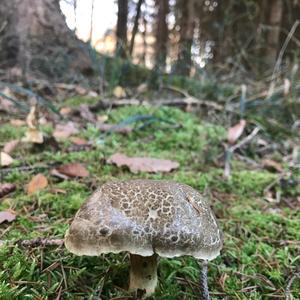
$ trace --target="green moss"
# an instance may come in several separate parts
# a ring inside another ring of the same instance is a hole
[[[156,121],[141,128],[142,122],[131,123],[135,130],[127,135],[118,134],[102,135],[92,124],[81,130],[80,135],[94,142],[96,147],[88,151],[69,151],[70,142],[60,142],[61,151],[52,151],[49,147],[36,152],[31,146],[18,148],[14,154],[17,159],[16,165],[25,165],[50,164],[45,168],[39,168],[28,171],[11,170],[2,178],[7,182],[14,182],[17,186],[17,190],[0,203],[0,210],[13,208],[18,215],[14,222],[1,224],[2,240],[28,239],[38,237],[63,238],[70,221],[81,204],[91,193],[94,188],[109,180],[137,178],[173,179],[190,185],[206,194],[217,215],[224,234],[224,248],[220,257],[210,263],[209,272],[209,285],[214,299],[269,299],[274,292],[282,296],[288,277],[299,268],[300,212],[286,207],[280,207],[265,201],[263,191],[278,176],[263,170],[248,171],[243,164],[236,164],[233,157],[232,178],[224,181],[222,168],[210,163],[221,157],[223,151],[222,142],[227,134],[224,128],[201,121],[198,117],[173,108],[125,107],[109,112],[109,122],[116,123],[130,120],[133,116],[149,114],[155,117]],[[102,300],[125,296],[129,266],[128,256],[124,254],[110,254],[97,257],[76,257],[62,248],[40,248],[28,249],[4,246],[0,248],[0,299],[55,299],[61,290],[63,299],[91,299],[98,296],[100,290]],[[154,300],[193,299],[199,298],[198,284],[199,268],[196,260],[189,257],[172,259],[161,259],[159,267],[159,285]],[[131,174],[127,168],[120,168],[106,163],[106,158],[117,152],[122,152],[128,155],[149,156],[176,160],[181,164],[179,169],[167,174]],[[69,162],[79,162],[86,165],[91,174],[89,178],[67,180],[63,181],[48,175],[52,166]],[[26,186],[34,174],[41,172],[49,179],[49,187],[29,197],[26,193]],[[24,128],[13,128],[9,125],[3,125],[0,130],[4,137],[3,142],[24,135]],[[283,194],[293,198],[298,187],[289,187]],[[295,298],[300,292],[300,285],[295,281],[291,290]],[[44,127],[43,131],[50,135],[53,127]],[[295,173],[296,180],[300,175]]]

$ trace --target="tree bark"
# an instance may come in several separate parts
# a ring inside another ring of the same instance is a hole
[[[157,17],[156,42],[155,57],[155,67],[160,70],[164,71],[166,66],[167,50],[168,38],[169,30],[168,32],[167,16],[169,12],[169,0],[156,0],[157,10],[158,8]]]
[[[141,11],[141,7],[143,3],[144,0],[139,0],[136,7],[136,14],[134,22],[134,27],[133,27],[131,39],[130,44],[129,53],[131,57],[133,52],[134,46],[134,44],[136,33],[137,35],[139,22]]]
[[[180,15],[179,19],[180,33],[178,56],[177,62],[175,68],[175,72],[179,74],[188,76],[190,73],[192,65],[192,58],[191,53],[194,35],[195,19],[195,6],[196,0],[183,1],[185,0],[177,0],[177,4],[179,9]]]
[[[128,9],[128,0],[118,0],[118,17],[117,21],[116,38],[116,55],[122,57],[122,58],[126,58],[127,54],[126,55],[127,47],[127,29]]]
[[[75,34],[67,27],[64,17],[61,13],[58,0],[10,0],[8,1],[2,1],[0,5],[0,20],[2,20],[0,27],[0,62],[0,67],[8,67],[17,66],[21,67],[24,75],[29,73],[40,74],[53,78],[64,76],[71,69],[75,69],[81,72],[91,72],[91,64],[87,50],[86,45],[75,37]]]
[[[267,43],[265,53],[265,60],[268,66],[270,67],[274,67],[279,49],[280,37],[280,28],[282,20],[283,6],[283,1],[281,0],[273,0],[267,3],[269,3],[268,20],[268,24],[271,28],[267,31],[266,42]]]

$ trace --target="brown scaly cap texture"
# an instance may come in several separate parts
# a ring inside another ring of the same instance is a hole
[[[155,253],[163,257],[173,257],[185,255],[191,255],[197,258],[210,260],[218,256],[222,245],[221,234],[214,215],[207,201],[200,193],[189,186],[172,181],[160,180],[130,180],[106,183],[99,189],[82,205],[68,231],[65,240],[66,247],[72,252],[78,255],[98,255],[102,253],[127,251],[133,254],[149,256]]]

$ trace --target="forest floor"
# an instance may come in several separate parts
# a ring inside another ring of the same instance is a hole
[[[83,140],[68,137],[55,142],[51,137],[57,124],[53,122],[43,122],[38,129],[49,139],[41,145],[26,143],[19,144],[10,155],[14,158],[13,163],[1,169],[1,182],[16,184],[16,190],[0,200],[0,211],[7,211],[16,216],[14,220],[0,224],[0,240],[4,241],[0,247],[0,299],[133,299],[126,292],[129,264],[128,253],[109,254],[98,257],[78,257],[68,252],[63,246],[25,247],[6,242],[39,238],[62,239],[75,213],[86,198],[103,183],[111,180],[132,178],[171,179],[187,184],[206,194],[224,232],[224,246],[220,256],[209,263],[209,288],[213,299],[300,299],[300,281],[298,277],[300,265],[300,228],[299,169],[292,170],[287,162],[274,151],[266,157],[262,155],[243,159],[243,153],[253,153],[253,149],[270,142],[262,130],[248,145],[243,146],[244,152],[237,150],[231,161],[231,177],[224,179],[224,145],[228,129],[202,120],[199,116],[175,108],[159,107],[123,107],[96,114],[108,123],[117,124],[125,120],[135,128],[126,134],[114,132],[101,134],[97,128],[76,116],[66,116],[60,122],[73,120],[79,130],[73,135]],[[192,256],[171,259],[161,258],[159,265],[159,285],[154,299],[199,299],[199,264]],[[121,152],[129,156],[141,156],[172,160],[179,163],[179,168],[168,173],[149,174],[144,172],[134,174],[127,168],[110,164],[106,161],[112,154]],[[0,128],[1,148],[10,141],[24,137],[28,125],[17,126],[8,115],[2,114]],[[80,163],[88,170],[89,176],[68,176],[64,179],[51,175],[51,170],[67,163]],[[33,192],[28,192],[28,185],[34,176],[41,172],[49,181],[40,188],[33,187]],[[143,114],[155,116],[152,123],[128,122],[134,116]],[[67,100],[61,107],[71,106],[76,109],[76,101]],[[267,158],[269,163],[261,162]]]

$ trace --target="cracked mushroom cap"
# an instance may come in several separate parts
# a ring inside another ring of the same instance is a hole
[[[133,254],[144,256],[150,256],[155,253],[163,257],[173,257],[185,255],[190,255],[200,259],[210,260],[218,256],[222,246],[221,234],[214,215],[206,199],[198,192],[189,186],[172,181],[160,180],[131,180],[106,183],[91,196],[82,206],[77,213],[65,237],[65,244],[68,250],[75,254],[96,256],[103,253],[127,251]]]

